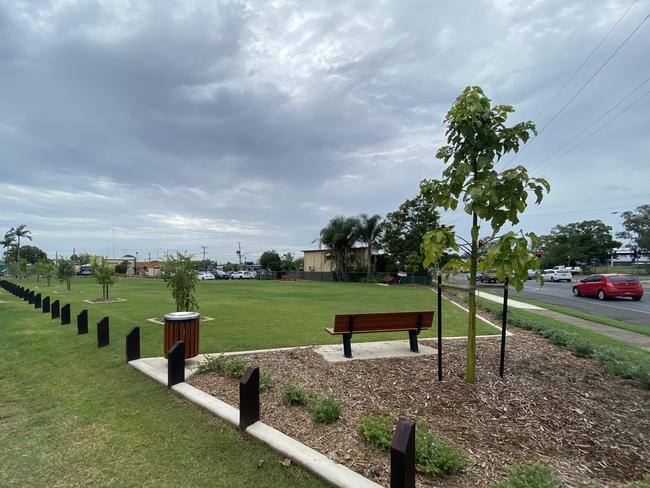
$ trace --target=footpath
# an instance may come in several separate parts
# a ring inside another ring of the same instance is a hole
[[[508,298],[508,306],[517,309],[522,309],[543,316],[555,319],[577,327],[583,328],[619,341],[635,347],[650,351],[650,336],[645,335],[606,325],[565,314],[543,308],[538,306],[515,300]],[[503,297],[482,291],[477,293],[477,296],[484,299],[503,304]]]

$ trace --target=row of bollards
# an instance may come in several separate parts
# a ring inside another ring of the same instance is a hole
[[[35,291],[6,280],[0,280],[0,287],[1,287],[14,295],[33,305],[35,309],[41,309],[42,313],[50,314],[52,320],[60,320],[61,325],[67,325],[71,323],[71,304],[61,305],[59,300],[52,301],[49,296],[43,297],[41,293],[36,293]],[[97,347],[101,348],[109,345],[109,319],[106,315],[97,324]],[[85,308],[77,316],[77,335],[88,334],[88,312]]]

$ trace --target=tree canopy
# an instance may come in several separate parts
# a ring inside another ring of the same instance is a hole
[[[624,231],[618,233],[617,237],[628,239],[632,244],[650,252],[650,204],[638,206],[634,211],[627,211],[622,213]]]
[[[359,223],[358,219],[354,217],[336,216],[328,222],[327,226],[322,229],[320,233],[320,242],[331,250],[331,259],[333,259],[335,264],[335,273],[339,281],[347,281],[353,255],[353,248],[358,239],[358,233]]]
[[[20,247],[20,259],[25,259],[28,264],[35,264],[40,261],[47,259],[47,254],[38,247],[30,245],[24,245]],[[11,246],[5,251],[4,258],[5,262],[14,261],[18,261],[18,250],[17,246]]]
[[[598,219],[554,226],[550,234],[540,237],[540,248],[543,253],[542,264],[544,268],[560,265],[572,266],[579,263],[605,262],[610,252],[622,244],[614,240],[612,236],[612,228]]]
[[[274,250],[265,251],[260,257],[259,263],[262,269],[267,269],[273,271],[280,271],[282,261],[280,255]]]
[[[102,285],[102,299],[109,300],[109,287],[114,284],[115,281],[113,269],[108,264],[106,258],[102,257],[95,257],[92,262],[92,274],[98,284]]]
[[[56,274],[58,279],[62,282],[66,282],[66,289],[69,290],[71,289],[71,282],[72,278],[75,274],[75,269],[73,260],[60,258],[56,264]]]
[[[175,301],[176,307],[176,311],[194,311],[198,310],[198,303],[196,299],[195,290],[197,282],[196,265],[192,260],[191,256],[183,253],[177,252],[175,255],[171,254],[167,255],[162,267],[163,273],[163,278],[167,285],[172,291],[172,295]]]

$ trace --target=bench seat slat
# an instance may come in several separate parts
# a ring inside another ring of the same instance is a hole
[[[428,329],[432,326],[434,311],[424,311],[422,312],[404,312],[374,313],[354,314],[353,333],[363,333],[401,331],[415,330],[417,327],[417,319],[420,314],[422,315],[421,329]],[[331,332],[327,331],[332,334],[347,334],[349,331],[349,324],[350,314],[345,315],[336,315],[334,327]]]

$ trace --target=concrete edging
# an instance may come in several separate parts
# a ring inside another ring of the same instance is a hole
[[[333,461],[326,456],[260,421],[249,426],[246,430],[248,434],[261,441],[275,451],[293,461],[324,480],[339,488],[383,488],[379,485],[347,467]],[[232,406],[186,383],[180,383],[171,387],[175,392],[199,407],[203,408],[223,420],[235,426],[239,427],[239,409]],[[167,378],[165,374],[141,360],[135,360],[128,363],[133,367],[162,384],[167,385]]]

